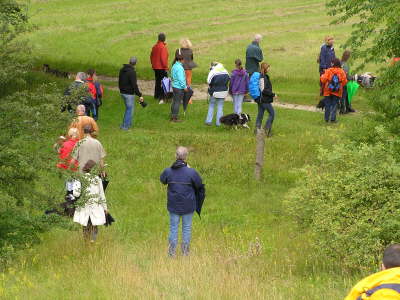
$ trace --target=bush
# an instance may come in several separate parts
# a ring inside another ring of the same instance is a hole
[[[394,241],[400,241],[400,166],[396,159],[395,151],[398,141],[394,140],[390,142],[378,142],[374,145],[362,144],[339,145],[329,149],[319,149],[318,165],[305,167],[304,174],[300,185],[290,193],[285,203],[289,212],[303,229],[310,230],[313,239],[312,243],[316,253],[333,259],[349,269],[371,268],[376,265],[385,247]],[[387,139],[382,128],[376,128],[383,139]]]

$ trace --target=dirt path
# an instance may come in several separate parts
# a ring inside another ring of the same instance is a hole
[[[286,103],[278,101],[274,101],[274,106],[289,109],[316,112],[320,112],[322,111],[314,106]],[[194,94],[192,100],[202,100],[207,99],[208,94],[207,93],[207,85],[206,84],[202,85],[193,85]],[[154,80],[138,80],[138,84],[143,94],[148,95],[153,95],[154,91]],[[117,77],[110,77],[106,76],[98,75],[99,80],[109,89],[118,91],[117,87],[107,84],[107,82],[117,82]],[[232,97],[227,97],[226,101],[232,101]]]

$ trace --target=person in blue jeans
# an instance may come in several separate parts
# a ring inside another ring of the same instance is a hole
[[[217,104],[216,125],[220,127],[220,119],[223,115],[223,109],[224,101],[228,94],[228,84],[230,79],[228,71],[224,67],[223,65],[217,62],[213,62],[211,65],[210,71],[208,75],[207,82],[209,86],[208,91],[210,98],[209,106],[205,124],[211,126],[213,118],[215,104]]]
[[[161,183],[168,185],[167,199],[168,197],[167,208],[169,213],[170,221],[169,243],[168,254],[171,258],[175,256],[178,243],[178,233],[180,220],[182,220],[182,241],[181,246],[182,254],[185,256],[189,255],[191,236],[192,220],[193,214],[196,209],[196,191],[202,187],[202,179],[195,169],[189,167],[186,162],[188,154],[188,149],[185,147],[179,146],[176,151],[176,160],[171,167],[165,169],[160,176]]]
[[[138,101],[143,102],[142,94],[139,90],[137,83],[137,78],[135,68],[137,61],[136,57],[131,57],[128,64],[124,64],[119,73],[119,88],[121,96],[124,101],[125,107],[125,111],[122,123],[120,127],[123,130],[128,130],[132,125],[132,121],[134,109],[134,96],[136,95],[140,97]]]
[[[268,137],[272,137],[272,126],[275,116],[275,112],[272,103],[275,97],[277,97],[273,92],[272,88],[272,84],[269,77],[268,73],[270,65],[264,62],[260,66],[260,71],[261,75],[260,80],[260,87],[261,95],[256,101],[258,104],[258,113],[256,121],[256,127],[255,134],[257,129],[261,129],[262,122],[264,115],[266,109],[269,115],[264,128],[266,133]]]

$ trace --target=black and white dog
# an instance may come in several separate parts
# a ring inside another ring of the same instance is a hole
[[[242,113],[240,114],[233,113],[221,117],[220,120],[221,123],[227,126],[231,127],[235,127],[236,130],[239,125],[246,128],[250,128],[249,127],[247,124],[250,120],[250,116],[247,114]]]
[[[372,88],[377,77],[373,75],[369,72],[368,72],[361,75],[356,74],[354,77],[354,80],[363,87],[366,88]]]
[[[44,64],[43,67],[43,72],[45,73],[49,73],[57,77],[68,78],[68,79],[71,78],[71,74],[68,72],[60,71],[56,69],[51,69],[49,65],[48,64]]]

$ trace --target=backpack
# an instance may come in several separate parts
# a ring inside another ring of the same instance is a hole
[[[363,298],[363,295],[365,295],[369,298],[371,296],[377,291],[383,289],[388,289],[393,290],[399,293],[400,295],[400,284],[382,284],[380,285],[375,287],[363,293],[364,294],[360,296],[356,299],[359,300],[366,299],[368,298]]]
[[[329,91],[332,92],[338,92],[340,90],[341,86],[338,75],[334,73],[328,85]]]
[[[260,73],[258,72],[254,72],[251,76],[249,81],[248,88],[250,96],[255,100],[255,99],[259,98],[261,94],[259,84],[260,77]]]

